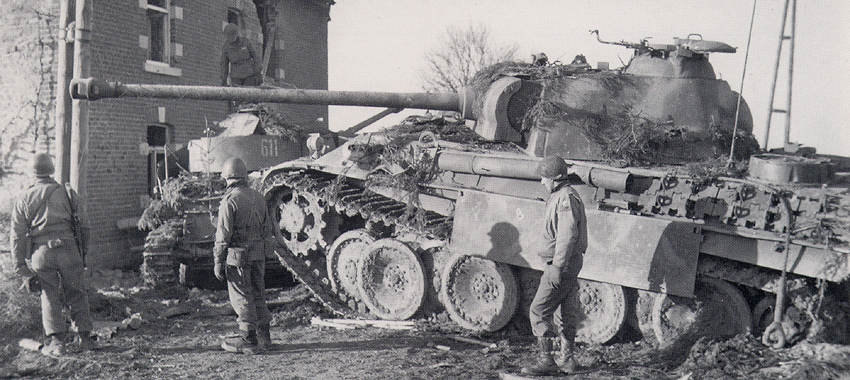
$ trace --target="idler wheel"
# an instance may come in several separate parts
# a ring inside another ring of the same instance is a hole
[[[606,343],[615,337],[622,327],[626,319],[627,311],[627,304],[623,287],[618,285],[587,280],[578,279],[579,288],[575,296],[567,299],[561,307],[568,307],[568,314],[573,321],[577,321],[576,328],[576,341],[590,343],[601,344]],[[562,323],[560,308],[554,313],[554,322],[559,330]]]
[[[380,318],[394,320],[402,320],[412,317],[423,304],[425,296],[425,277],[422,263],[415,253],[404,243],[395,239],[389,238],[379,240],[370,245],[362,258],[357,270],[357,288],[365,303],[371,312]]]
[[[658,342],[656,338],[655,331],[653,325],[653,305],[656,298],[661,296],[663,294],[639,289],[637,292],[637,297],[635,303],[635,320],[636,324],[633,326],[639,330],[645,341],[654,346],[658,346]]]
[[[440,296],[451,318],[463,328],[479,331],[496,331],[505,326],[511,319],[517,307],[518,299],[518,289],[516,279],[512,270],[507,264],[499,263],[484,258],[462,255],[455,255],[447,263],[443,272]]]
[[[358,299],[362,299],[357,286],[357,268],[361,258],[368,248],[375,240],[373,236],[367,231],[363,229],[357,229],[341,234],[334,242],[331,246],[326,255],[327,273],[334,291],[341,292]]]
[[[272,208],[272,216],[278,220],[278,238],[283,241],[289,250],[296,254],[307,255],[310,250],[325,246],[322,231],[325,227],[324,214],[324,207],[321,200],[316,196],[310,193],[292,190],[282,190],[275,193],[269,203]]]
[[[752,316],[749,306],[740,291],[734,286],[723,280],[708,278],[703,278],[696,281],[695,295],[693,299],[668,295],[661,295],[655,299],[653,307],[653,328],[658,342],[661,347],[667,347],[683,339],[691,339],[699,336],[722,337],[732,336],[750,329],[752,325]]]

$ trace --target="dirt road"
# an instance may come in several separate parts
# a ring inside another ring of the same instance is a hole
[[[113,289],[93,298],[93,309],[98,318],[99,350],[51,359],[35,352],[20,350],[7,336],[1,354],[0,377],[93,378],[214,378],[329,379],[495,379],[502,372],[517,372],[522,365],[533,358],[531,337],[514,329],[476,337],[499,345],[484,353],[481,346],[453,341],[450,336],[464,331],[450,327],[438,327],[429,321],[417,321],[415,331],[388,330],[372,327],[349,330],[321,329],[310,325],[309,320],[316,315],[328,316],[300,286],[286,291],[274,292],[273,350],[264,354],[249,356],[226,353],[219,348],[220,337],[236,331],[235,319],[226,303],[226,293],[222,291],[196,291],[163,297],[146,290]],[[821,345],[800,345],[792,349],[775,351],[762,347],[753,337],[741,336],[725,341],[700,341],[692,347],[678,352],[657,352],[639,342],[623,342],[601,346],[584,346],[578,358],[585,371],[574,378],[671,378],[850,378],[850,348],[843,346]],[[142,321],[138,329],[115,329],[122,319],[136,313]],[[450,347],[448,351],[437,349],[434,345]]]

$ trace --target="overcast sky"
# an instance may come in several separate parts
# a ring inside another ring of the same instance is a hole
[[[656,43],[671,42],[673,37],[685,38],[689,33],[701,33],[704,39],[722,41],[739,48],[736,54],[712,54],[711,60],[716,72],[736,90],[740,85],[752,2],[748,0],[659,0],[653,1],[577,0],[571,1],[513,0],[339,0],[332,8],[329,26],[329,88],[335,90],[422,91],[422,59],[425,51],[437,45],[448,27],[481,24],[487,27],[496,43],[518,45],[518,57],[526,60],[534,52],[544,52],[551,58],[569,62],[575,54],[584,54],[593,66],[598,61],[609,61],[612,68],[621,66],[620,59],[626,62],[631,52],[624,48],[598,44],[587,31],[598,28],[603,39],[637,41],[646,36]],[[818,152],[850,156],[850,3],[845,0],[798,1],[793,94],[791,140],[818,148]],[[759,141],[763,140],[771,81],[778,42],[783,0],[758,0],[753,37],[743,93],[752,110],[755,121],[754,132]],[[330,128],[337,130],[354,124],[381,110],[377,108],[330,107]],[[783,115],[776,115],[772,120],[770,146],[782,145]],[[786,93],[784,68],[777,89],[776,108],[784,108]],[[399,118],[388,117],[378,125],[390,125]]]

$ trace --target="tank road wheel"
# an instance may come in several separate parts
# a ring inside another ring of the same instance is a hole
[[[274,208],[273,214],[278,220],[279,237],[294,254],[306,255],[311,250],[326,246],[322,233],[325,223],[323,219],[324,213],[324,207],[321,200],[312,194],[293,190],[281,190],[276,193],[270,201]]]
[[[516,310],[519,296],[517,282],[512,270],[508,265],[477,257],[462,255],[455,255],[447,263],[443,272],[440,299],[444,304],[451,318],[461,326],[468,329],[479,331],[496,331],[505,326],[512,318]]]
[[[617,285],[581,279],[578,279],[579,287],[576,297],[570,297],[561,307],[569,307],[569,315],[577,322],[576,341],[588,343],[603,344],[613,339],[620,330],[625,322],[627,313],[627,304],[624,290],[621,286]],[[560,308],[554,314],[554,322],[559,330],[562,323]]]
[[[363,229],[358,229],[344,233],[336,239],[327,252],[327,273],[334,291],[340,292],[349,297],[353,297],[359,300],[362,298],[357,287],[357,268],[361,258],[375,239],[369,232]]]
[[[787,342],[790,343],[797,341],[807,330],[807,319],[802,311],[793,305],[787,305],[783,313],[783,318],[781,324]],[[753,330],[753,334],[757,336],[761,336],[769,325],[773,322],[776,299],[774,295],[765,295],[753,308],[752,314]]]
[[[380,318],[394,320],[404,320],[413,316],[423,304],[425,296],[425,274],[422,263],[415,253],[403,242],[390,238],[385,238],[377,241],[370,245],[363,256],[357,269],[357,288],[365,303],[371,312]]]
[[[667,347],[683,339],[689,339],[699,336],[721,337],[732,336],[750,329],[752,325],[752,316],[749,306],[740,291],[734,286],[723,280],[708,278],[697,279],[695,290],[695,297],[691,299],[669,295],[663,295],[656,298],[653,307],[653,328],[660,347]]]

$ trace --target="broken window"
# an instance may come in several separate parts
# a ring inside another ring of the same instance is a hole
[[[148,60],[153,61],[170,64],[170,45],[171,41],[170,34],[170,17],[169,19],[170,0],[147,0],[147,5],[146,9],[147,17],[150,28],[150,36],[148,54]]]

